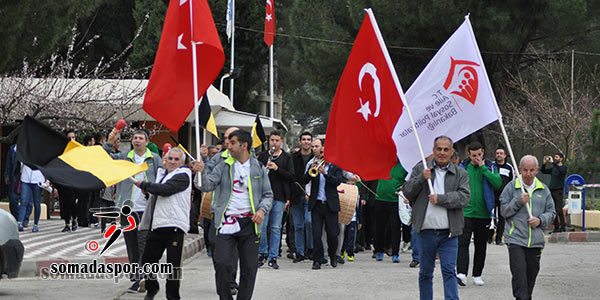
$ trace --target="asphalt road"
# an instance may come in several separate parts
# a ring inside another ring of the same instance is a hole
[[[327,265],[318,271],[311,270],[311,262],[295,264],[285,258],[279,259],[280,269],[275,271],[266,267],[259,270],[253,299],[325,299],[329,300],[374,299],[418,299],[417,270],[409,268],[410,257],[409,253],[400,254],[401,264],[393,264],[390,257],[385,257],[384,262],[377,262],[370,257],[370,253],[358,253],[354,262],[349,262],[334,269]],[[600,243],[568,243],[566,244],[548,244],[542,255],[542,265],[534,292],[534,299],[599,299],[598,292],[600,285]],[[21,278],[0,281],[0,297],[8,299],[143,299],[143,294],[130,294],[124,293],[130,282],[120,282],[116,284],[109,280],[45,280],[38,278]],[[489,245],[487,258],[483,276],[485,283],[483,287],[474,286],[470,277],[467,287],[458,287],[461,299],[483,299],[487,300],[512,298],[507,249],[503,246]],[[182,299],[217,299],[214,281],[214,273],[211,260],[206,256],[207,252],[203,251],[184,262],[184,276],[181,288]],[[435,271],[434,284],[434,299],[443,299],[442,282],[438,264]],[[164,280],[161,284],[162,289],[156,299],[164,299]]]

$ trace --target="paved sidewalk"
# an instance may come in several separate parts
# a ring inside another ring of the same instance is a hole
[[[20,232],[20,238],[25,248],[24,259],[19,273],[19,277],[26,277],[39,276],[41,268],[48,267],[51,263],[60,262],[91,262],[94,258],[99,262],[126,263],[128,261],[125,243],[122,236],[100,257],[98,256],[100,251],[107,241],[103,236],[99,228],[89,227],[80,227],[74,232],[61,232],[64,226],[64,221],[57,219],[40,220],[39,227],[39,232],[35,233],[31,232],[32,226],[26,227],[24,232]],[[201,234],[189,234],[185,237],[183,259],[189,258],[204,248],[204,241]],[[97,242],[100,250],[93,252],[86,250],[85,245],[93,240]]]
[[[409,268],[410,254],[400,253],[401,263],[393,264],[387,255],[382,262],[375,262],[369,253],[362,252],[357,255],[354,262],[349,262],[334,269],[324,265],[320,271],[311,270],[311,262],[306,262],[294,264],[287,258],[278,259],[281,269],[275,271],[265,266],[259,270],[253,299],[361,300],[366,299],[418,299],[418,269]],[[579,300],[598,299],[597,291],[600,280],[600,262],[597,258],[600,251],[600,243],[591,243],[549,243],[543,251],[540,271],[533,295],[535,299],[558,299]],[[143,300],[144,293],[128,294],[125,290],[131,285],[129,281],[120,281],[116,284],[111,280],[46,280],[36,278],[19,278],[0,282],[0,298],[13,299],[106,299]],[[511,278],[508,262],[508,252],[506,246],[489,245],[483,276],[485,283],[484,287],[474,286],[471,277],[467,286],[459,288],[460,299],[502,300],[512,299]],[[216,299],[214,270],[211,260],[203,250],[183,263],[184,272],[180,291],[182,299]],[[443,289],[438,262],[434,275],[434,299],[443,299]],[[160,291],[156,299],[165,299],[165,280],[160,280]]]

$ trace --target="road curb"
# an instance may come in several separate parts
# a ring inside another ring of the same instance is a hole
[[[600,242],[600,232],[591,232],[568,232],[552,233],[548,241],[552,243],[558,243],[581,242]]]
[[[128,263],[128,259],[125,255],[121,257],[79,257],[72,259],[46,257],[38,259],[26,260],[22,262],[19,272],[18,277],[39,277],[43,271],[49,268],[52,263],[92,263],[94,259],[99,263],[110,263],[114,264],[119,263],[123,264]],[[185,239],[184,244],[182,258],[183,261],[194,256],[198,252],[202,251],[205,247],[202,231],[201,234],[191,234]],[[165,259],[161,259],[162,262]]]

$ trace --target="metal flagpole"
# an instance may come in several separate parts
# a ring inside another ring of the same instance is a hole
[[[518,166],[515,159],[510,142],[507,135],[506,131],[498,105],[496,103],[495,108],[498,119],[499,124],[501,128],[506,146],[508,150],[511,160],[514,166]],[[475,42],[476,51],[479,59],[482,63],[481,66],[483,70],[484,74],[487,74],[480,51],[476,43]],[[465,19],[468,23],[471,35],[472,35],[472,41],[476,41],[469,19],[469,15],[465,15]],[[520,172],[518,172],[517,178],[521,184],[521,192],[526,193],[524,188],[524,184]],[[530,208],[529,203],[526,203],[526,208],[530,219],[532,217],[532,213]],[[485,76],[488,84],[491,88],[491,84],[488,76]],[[492,96],[496,102],[495,97],[492,92]]]
[[[198,79],[197,60],[196,43],[193,39],[193,11],[192,7],[193,1],[190,1],[190,14],[191,36],[191,40],[193,71],[194,104],[195,128],[196,152],[196,157],[201,159],[200,152],[200,136],[199,113],[199,101],[200,99],[198,93]],[[199,172],[196,177],[196,183],[199,188],[201,185],[201,173]]]
[[[427,168],[425,157],[415,124],[412,115],[405,99],[405,96],[396,73],[392,62],[381,34],[377,23],[371,9],[366,9],[367,14],[368,14],[373,25],[375,30],[376,35],[385,58],[392,75],[393,79],[397,89],[410,120],[420,153],[422,161],[424,168]],[[433,194],[433,188],[432,184],[431,179],[427,179],[430,194]]]
[[[272,44],[269,48],[270,57],[269,58],[269,80],[270,100],[270,117],[274,119],[274,82],[273,61],[273,49],[274,45]]]
[[[229,95],[232,106],[234,105],[234,78],[233,74],[234,70],[234,60],[235,58],[234,54],[235,44],[235,0],[232,0],[232,4],[231,25],[231,38],[230,69],[230,73],[232,74],[230,78],[230,95]]]

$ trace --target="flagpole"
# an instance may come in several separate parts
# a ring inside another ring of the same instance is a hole
[[[497,104],[497,102],[493,93],[489,96],[491,96],[496,104],[495,109],[498,119],[498,120],[509,155],[514,166],[518,166],[516,162],[510,142],[503,122],[501,113]],[[480,52],[478,46],[475,42],[475,46],[478,57],[481,62],[481,66],[485,75],[487,72]],[[469,26],[469,30],[471,34],[473,41],[476,41],[472,27],[470,22],[469,15],[465,15],[465,19]],[[521,192],[526,193],[523,182],[520,172],[517,172],[518,179],[521,184]],[[532,218],[532,213],[530,208],[529,203],[525,203],[529,218]],[[488,84],[490,87],[492,86],[489,80],[489,76],[485,76]]]
[[[401,86],[397,75],[386,46],[372,11],[369,7],[369,9],[365,9],[370,18],[375,30],[374,30],[387,63],[391,71],[392,77],[394,81],[395,85],[408,115],[416,139],[424,169],[428,167],[427,166],[423,150],[413,118],[409,108],[405,99],[405,96]],[[432,184],[431,179],[427,179],[430,194],[433,194],[433,188]]]
[[[235,65],[234,62],[235,57],[234,53],[235,43],[235,0],[232,0],[232,4],[231,25],[231,38],[230,61],[230,74],[232,74],[230,77],[230,95],[229,95],[232,106],[234,105],[234,78],[233,74]]]
[[[193,71],[193,78],[194,100],[194,117],[195,129],[196,151],[196,157],[201,159],[200,152],[200,136],[199,113],[199,108],[198,81],[197,58],[196,43],[193,39],[193,11],[192,7],[193,1],[190,1],[190,16],[191,36],[191,40]],[[196,184],[199,188],[201,185],[201,172],[198,172],[196,178]]]
[[[269,58],[269,80],[270,100],[270,117],[274,119],[274,82],[273,61],[273,49],[274,45],[272,44],[269,48],[270,57]]]

